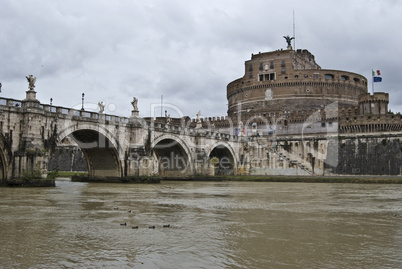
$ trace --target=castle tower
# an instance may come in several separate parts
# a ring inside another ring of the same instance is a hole
[[[366,93],[359,96],[359,107],[360,113],[361,115],[368,114],[372,114],[376,115],[385,114],[388,112],[389,94],[388,93],[380,92],[375,92],[372,96],[370,93]]]
[[[250,60],[245,61],[245,71],[244,76],[231,82],[227,86],[228,116],[236,120],[240,114],[242,118],[286,111],[289,113],[300,110],[317,110],[335,102],[341,107],[359,106],[359,96],[368,92],[367,85],[367,79],[363,76],[355,73],[339,70],[322,69],[316,62],[314,55],[307,50],[296,49],[298,50],[286,49],[252,54]]]

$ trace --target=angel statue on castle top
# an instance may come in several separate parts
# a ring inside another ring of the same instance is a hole
[[[291,38],[288,34],[287,36],[283,36],[285,39],[288,45],[289,48],[291,45],[291,41],[296,38],[292,37]]]

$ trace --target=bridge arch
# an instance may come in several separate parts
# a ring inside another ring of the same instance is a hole
[[[183,139],[177,136],[170,134],[158,136],[151,144],[151,149],[153,153],[155,170],[160,176],[173,177],[180,177],[192,175],[194,170],[192,163],[192,154],[190,149]]]
[[[237,169],[237,162],[236,155],[234,150],[230,145],[230,144],[220,141],[210,146],[207,152],[209,159],[216,158],[217,158],[218,162],[216,165],[215,170],[215,175],[221,175],[234,174]]]
[[[56,144],[60,143],[67,137],[72,138],[78,145],[84,154],[87,164],[89,177],[123,177],[123,167],[124,153],[122,153],[122,147],[115,134],[113,134],[108,130],[97,125],[87,124],[74,124],[60,131],[57,136]]]

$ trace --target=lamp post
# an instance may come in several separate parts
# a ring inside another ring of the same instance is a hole
[[[81,110],[84,111],[84,98],[85,94],[83,92],[82,95],[82,106]]]

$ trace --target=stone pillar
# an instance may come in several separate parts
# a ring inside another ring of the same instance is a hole
[[[26,99],[22,100],[23,107],[28,108],[38,108],[40,103],[39,100],[36,99],[36,92],[32,90],[28,90],[26,93]]]
[[[131,116],[133,118],[138,118],[139,116],[139,110],[132,110],[131,113],[132,113]]]
[[[26,91],[26,99],[23,100],[25,101],[39,101],[36,98],[36,93],[33,89],[29,89],[31,90]]]

